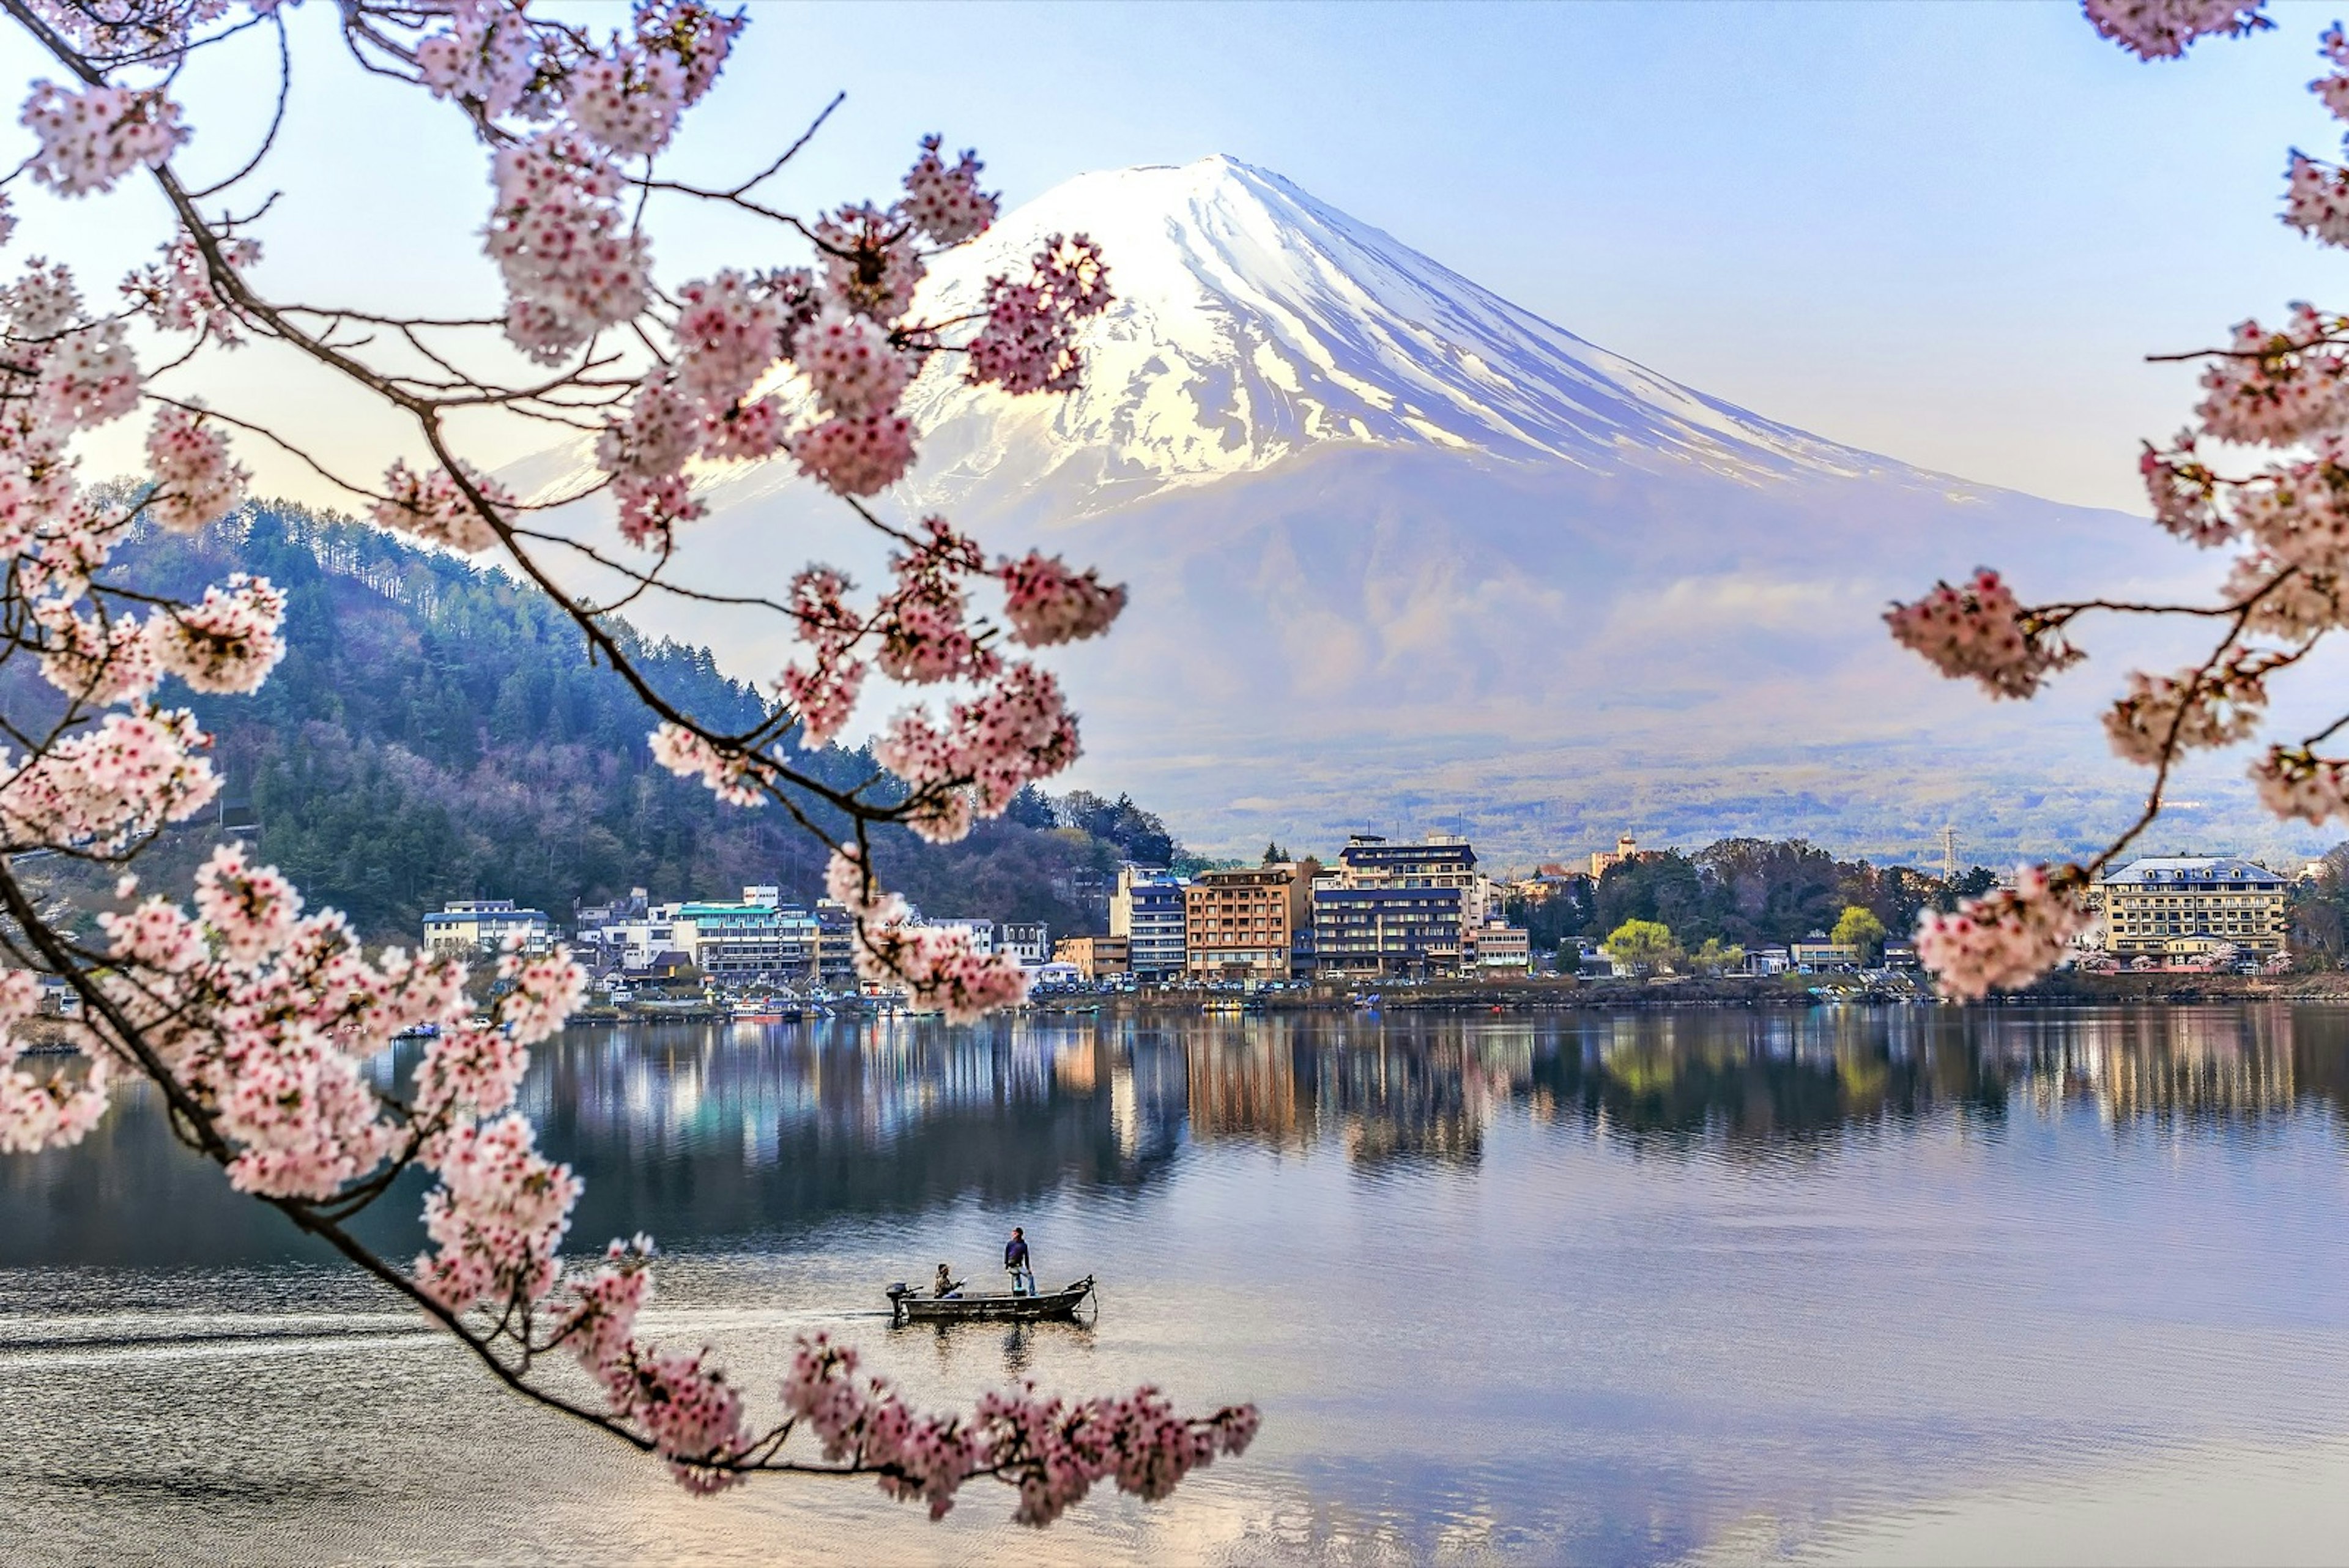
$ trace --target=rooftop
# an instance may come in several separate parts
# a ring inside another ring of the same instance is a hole
[[[2282,876],[2253,862],[2236,857],[2142,857],[2101,878],[2106,885],[2151,884],[2254,881],[2282,885]]]

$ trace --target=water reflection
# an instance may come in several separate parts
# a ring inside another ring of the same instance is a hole
[[[1064,1188],[1113,1196],[1149,1186],[1188,1149],[1230,1144],[1295,1152],[1328,1147],[1364,1171],[1414,1165],[1473,1169],[1501,1116],[1663,1154],[1703,1149],[1738,1159],[1811,1150],[1861,1129],[1947,1114],[1976,1127],[2087,1106],[2115,1127],[2145,1120],[2254,1125],[2304,1105],[2349,1112],[2349,1012],[2277,1007],[2084,1011],[1824,1010],[1796,1013],[1684,1012],[1606,1016],[1361,1020],[1317,1014],[1179,1022],[1013,1020],[978,1030],[882,1023],[582,1030],[542,1050],[523,1097],[549,1145],[588,1177],[582,1234],[654,1232],[667,1242],[771,1241],[844,1218],[917,1214],[964,1199],[1013,1208]],[[151,1099],[132,1089],[120,1114],[79,1149],[0,1161],[0,1263],[170,1263],[263,1259],[297,1250],[282,1225],[168,1143]],[[412,1204],[395,1200],[376,1235],[385,1246],[410,1246]]]
[[[1769,1559],[1839,1519],[1893,1517],[1951,1496],[2007,1496],[2017,1477],[2108,1476],[2151,1455],[2333,1442],[2349,1420],[2349,1234],[2338,1221],[2349,1083],[2349,1009],[1682,1012],[1619,1016],[1014,1020],[979,1030],[885,1023],[579,1031],[541,1050],[524,1095],[552,1148],[588,1178],[577,1241],[649,1230],[666,1248],[654,1332],[715,1346],[749,1387],[771,1389],[796,1331],[843,1332],[922,1403],[964,1403],[1011,1378],[1083,1394],[1160,1380],[1188,1402],[1252,1396],[1272,1412],[1263,1449],[1155,1512],[1108,1503],[1040,1542],[980,1502],[945,1527],[778,1489],[684,1508],[653,1474],[556,1428],[530,1427],[405,1311],[324,1259],[310,1266],[281,1221],[170,1144],[150,1097],[136,1091],[86,1147],[0,1165],[0,1355],[19,1436],[0,1447],[0,1517],[36,1521],[31,1560],[772,1560],[778,1540],[839,1560],[1672,1562],[1708,1546]],[[1048,1274],[1099,1274],[1100,1318],[1074,1324],[886,1325],[879,1288],[947,1261],[982,1282],[1010,1223],[1026,1224]],[[315,1457],[365,1440],[369,1463],[342,1492],[316,1488]],[[388,1202],[378,1238],[396,1256],[415,1246],[413,1190]]]

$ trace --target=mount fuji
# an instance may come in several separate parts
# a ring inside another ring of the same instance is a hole
[[[1653,841],[1804,834],[1845,850],[1917,857],[1946,820],[1983,859],[2085,846],[2122,820],[2143,779],[2106,754],[2093,716],[2117,673],[2093,664],[2033,706],[1990,705],[1892,648],[1878,618],[1887,602],[1990,561],[2034,595],[2173,582],[2189,564],[2138,518],[2056,504],[1934,473],[1819,438],[1692,389],[1549,323],[1265,171],[1219,158],[1078,176],[1009,214],[976,244],[942,258],[924,287],[924,313],[954,317],[1052,233],[1087,233],[1103,247],[1117,300],[1084,336],[1085,385],[1070,397],[1010,399],[935,360],[906,397],[924,441],[916,472],[885,501],[908,514],[944,510],[999,551],[1040,544],[1132,585],[1131,609],[1111,637],[1059,660],[1087,730],[1077,782],[1133,791],[1202,846],[1237,854],[1273,837],[1328,846],[1348,831],[1461,827],[1505,864],[1578,851],[1630,830]],[[880,566],[832,503],[780,462],[709,478],[693,556],[734,586],[826,558],[872,580]],[[2234,763],[2189,774],[2191,833],[2246,852],[2299,841],[2259,814]],[[649,628],[710,643],[735,673],[770,678],[787,652],[775,628],[694,607]],[[524,493],[551,493],[584,460],[570,450],[508,472]],[[2142,641],[2116,651],[2167,659]]]

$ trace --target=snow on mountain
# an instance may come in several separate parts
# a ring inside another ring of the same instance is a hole
[[[1135,791],[1206,846],[1239,850],[1270,836],[1323,845],[1350,828],[1463,826],[1506,859],[1611,842],[1619,829],[1700,842],[1718,833],[1806,834],[1848,849],[1915,854],[1946,818],[1990,856],[2085,844],[2122,819],[2139,778],[2104,753],[2092,714],[2117,675],[2109,662],[2071,674],[2052,703],[1988,705],[1891,648],[1878,618],[1886,602],[1986,561],[2011,567],[2030,592],[2174,578],[2185,560],[2138,521],[1971,484],[1826,441],[1691,389],[1539,318],[1268,172],[1223,158],[1078,176],[1009,213],[978,244],[939,260],[922,301],[934,319],[973,308],[988,274],[1015,270],[1052,233],[1086,233],[1103,245],[1117,301],[1085,332],[1086,384],[1072,396],[1017,399],[966,383],[950,357],[932,362],[906,400],[924,432],[921,463],[888,505],[947,512],[1001,551],[1042,542],[1133,586],[1132,607],[1113,635],[1058,659],[1087,728],[1079,783]],[[693,556],[712,586],[773,585],[812,556],[874,576],[874,550],[781,461],[711,479]],[[650,625],[713,645],[738,673],[769,678],[790,651],[774,626],[692,606]],[[2192,779],[2209,840],[2249,850],[2268,843],[2237,766]],[[526,493],[578,468],[575,448],[508,475]]]
[[[1066,400],[1015,400],[965,383],[948,363],[933,368],[908,402],[933,431],[917,492],[955,500],[993,480],[1047,484],[1086,514],[1165,488],[1258,471],[1314,446],[1426,447],[1609,472],[1664,458],[1754,479],[1804,472],[1848,475],[1890,466],[1682,387],[1518,308],[1384,234],[1328,208],[1278,176],[1219,155],[1188,164],[1081,174],[1020,208],[977,244],[943,259],[923,295],[927,314],[946,317],[976,308],[988,275],[1017,271],[1041,235],[1084,233],[1103,245],[1118,302],[1086,339],[1086,383]]]

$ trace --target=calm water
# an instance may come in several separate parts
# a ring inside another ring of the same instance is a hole
[[[1260,1448],[1154,1509],[1103,1496],[1050,1535],[1012,1530],[1000,1492],[979,1485],[942,1529],[852,1484],[772,1482],[697,1502],[592,1434],[516,1408],[404,1310],[317,1256],[165,1139],[151,1102],[134,1094],[85,1148],[0,1161],[0,1560],[39,1561],[1057,1561],[1744,1563],[1806,1560],[2349,1558],[2348,1011],[2274,1008],[2099,1012],[1695,1012],[1627,1018],[1017,1023],[975,1031],[908,1024],[593,1031],[543,1051],[525,1095],[552,1147],[588,1178],[575,1241],[650,1231],[667,1253],[651,1332],[709,1345],[755,1389],[802,1326],[843,1331],[926,1400],[962,1400],[1012,1377],[1084,1394],[1155,1379],[1191,1405],[1253,1397],[1267,1412]],[[874,1313],[881,1285],[950,1261],[980,1282],[1011,1223],[1027,1226],[1046,1282],[1097,1272],[1104,1298],[1095,1326],[894,1331]],[[417,1243],[406,1194],[378,1236],[403,1254]]]

